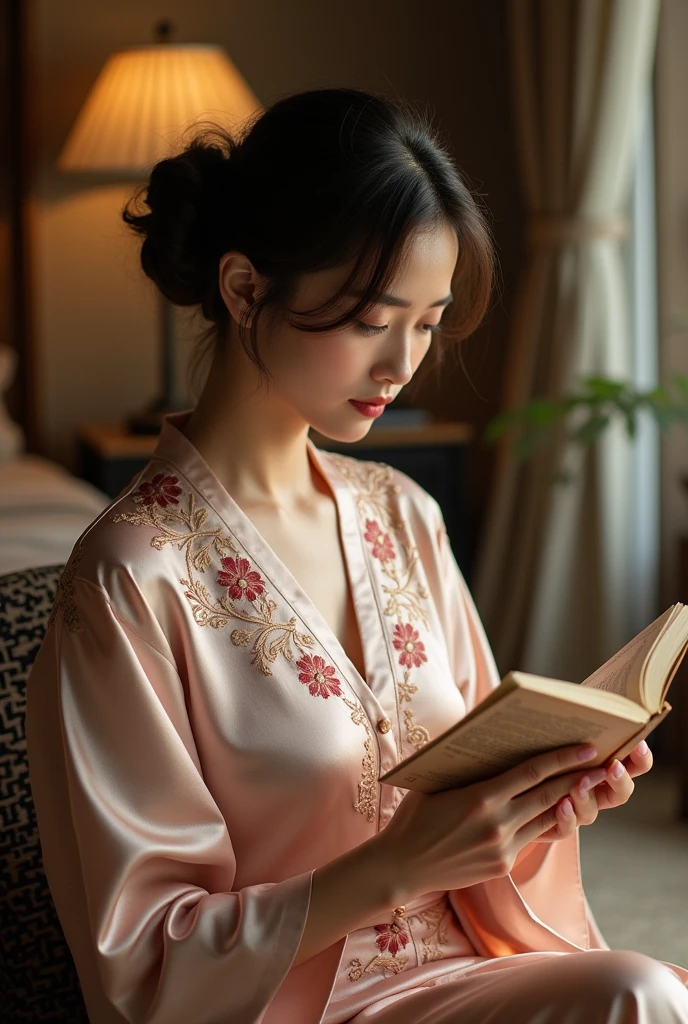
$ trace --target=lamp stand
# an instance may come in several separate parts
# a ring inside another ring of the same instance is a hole
[[[188,408],[188,403],[178,396],[175,386],[175,351],[174,308],[167,298],[159,293],[159,307],[160,369],[162,380],[162,393],[146,410],[129,418],[126,425],[131,434],[145,435],[159,434],[164,416]]]

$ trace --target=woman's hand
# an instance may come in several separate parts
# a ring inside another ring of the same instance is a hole
[[[557,824],[533,841],[538,842],[554,842],[571,835],[581,825],[588,825],[595,821],[600,810],[604,810],[619,806],[627,802],[634,790],[634,778],[649,771],[653,763],[653,756],[646,743],[642,741],[623,762],[614,759],[606,768],[600,767],[590,771],[587,776],[573,787],[568,796],[561,800],[556,809]]]
[[[370,840],[380,877],[394,880],[394,898],[399,906],[418,895],[436,890],[461,888],[510,873],[520,851],[534,839],[546,833],[557,823],[556,805],[585,777],[596,770],[580,766],[596,757],[595,748],[572,746],[539,754],[488,780],[432,794],[410,791],[404,796],[387,825]]]

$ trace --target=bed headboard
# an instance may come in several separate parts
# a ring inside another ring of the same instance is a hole
[[[17,355],[14,381],[5,399],[10,416],[24,430],[29,450],[37,449],[37,425],[33,387],[33,352],[30,329],[29,266],[28,198],[31,185],[31,170],[29,156],[29,99],[28,36],[31,5],[19,0],[0,0],[0,137],[7,142],[6,155],[0,166],[0,343],[12,347]]]

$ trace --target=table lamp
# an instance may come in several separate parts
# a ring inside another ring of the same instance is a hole
[[[104,65],[83,106],[58,158],[57,169],[144,180],[154,163],[179,151],[183,131],[203,117],[209,117],[232,130],[261,108],[259,102],[233,63],[219,45],[171,44],[172,24],[165,20],[156,27],[157,40],[154,44],[132,48],[113,54]],[[174,327],[173,306],[160,294],[160,350],[161,394],[147,411],[131,418],[128,425],[133,433],[158,433],[164,414],[180,408],[174,385]]]

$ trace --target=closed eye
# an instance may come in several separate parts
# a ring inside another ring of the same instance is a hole
[[[368,335],[377,335],[387,330],[387,325],[373,325],[360,321],[355,321],[356,325],[363,334]],[[423,331],[428,331],[432,333],[441,333],[443,328],[441,323],[435,325],[425,324],[422,328]]]

